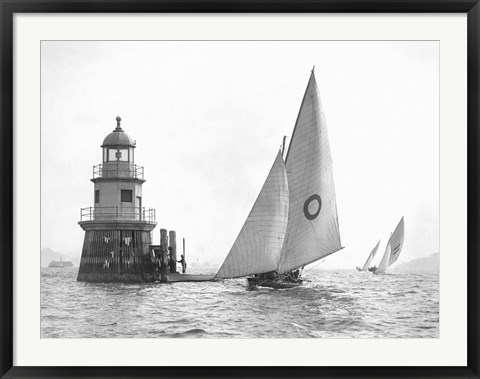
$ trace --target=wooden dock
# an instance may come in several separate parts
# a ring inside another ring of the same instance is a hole
[[[170,283],[179,282],[194,282],[209,281],[213,281],[215,277],[215,275],[198,275],[186,274],[174,273],[170,273],[169,272],[167,281]]]

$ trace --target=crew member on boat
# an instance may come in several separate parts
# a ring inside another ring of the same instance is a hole
[[[278,273],[276,271],[272,271],[268,272],[254,275],[254,277],[255,277],[262,280],[277,280],[278,278]]]
[[[298,282],[298,281],[300,274],[300,270],[297,269],[297,270],[287,273],[284,274],[283,279],[286,282],[293,283]]]

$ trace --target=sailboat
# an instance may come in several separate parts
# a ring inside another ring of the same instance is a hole
[[[286,157],[283,163],[283,154],[278,154],[261,191],[248,217],[224,262],[216,275],[217,278],[231,278],[255,275],[248,278],[250,284],[280,288],[294,286],[300,283],[299,272],[305,265],[310,264],[342,249],[340,237],[333,173],[333,167],[324,112],[319,97],[314,71],[312,71],[297,118]]]
[[[377,252],[380,244],[380,240],[369,255],[366,261],[363,266],[364,267],[358,267],[357,265],[356,269],[359,271],[367,271]]]
[[[399,256],[403,246],[404,236],[404,218],[402,218],[392,234],[389,239],[383,256],[380,262],[377,267],[373,267],[368,270],[371,271],[375,274],[380,274],[385,273],[386,269],[394,263],[395,263]]]

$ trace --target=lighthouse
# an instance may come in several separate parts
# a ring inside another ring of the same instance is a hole
[[[93,176],[91,180],[94,184],[94,205],[90,207],[81,209],[79,223],[85,234],[81,260],[77,280],[87,282],[145,282],[154,280],[155,272],[155,264],[152,254],[151,244],[152,240],[151,233],[156,226],[155,217],[155,209],[146,209],[143,205],[142,187],[145,182],[143,167],[136,165],[134,160],[136,143],[121,127],[121,118],[117,116],[115,129],[105,137],[101,146],[102,150],[102,163],[93,167]]]

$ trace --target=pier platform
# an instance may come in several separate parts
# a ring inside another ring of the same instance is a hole
[[[177,282],[194,282],[209,281],[213,281],[215,276],[216,275],[205,275],[197,274],[199,275],[187,274],[173,273],[169,273],[168,276],[168,282],[172,283]]]

